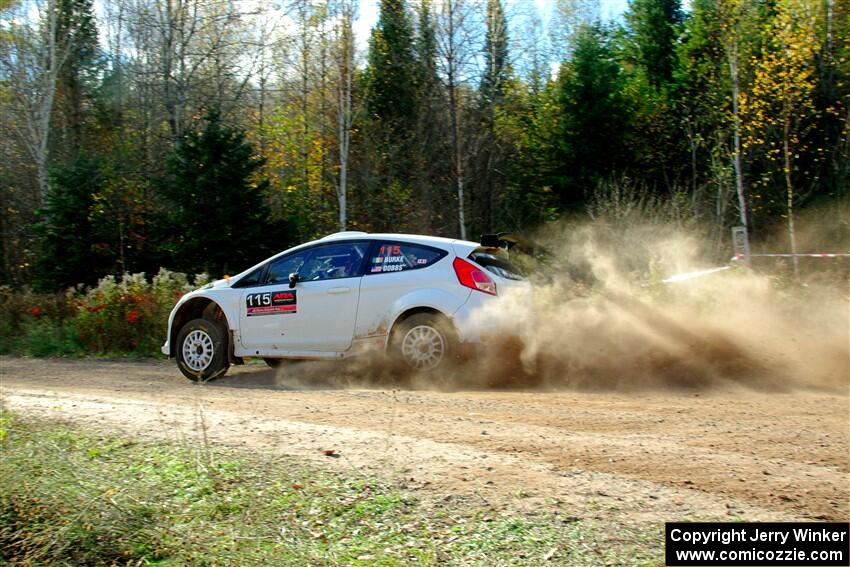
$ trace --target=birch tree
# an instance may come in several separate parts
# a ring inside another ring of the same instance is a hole
[[[467,235],[466,202],[465,188],[466,182],[467,142],[464,138],[462,127],[463,114],[462,95],[462,87],[466,85],[472,72],[472,66],[480,50],[474,49],[478,42],[478,32],[475,27],[473,6],[466,0],[443,0],[437,21],[437,52],[441,76],[448,100],[448,112],[450,120],[450,132],[452,151],[453,175],[457,201],[458,229],[460,238],[465,239]]]
[[[813,95],[817,86],[816,58],[818,54],[818,44],[811,39],[817,36],[817,27],[822,3],[812,0],[780,0],[776,5],[776,16],[768,26],[768,48],[758,61],[751,91],[743,100],[742,113],[747,118],[745,146],[762,148],[768,161],[779,165],[785,188],[785,214],[791,254],[797,254],[797,243],[795,225],[795,209],[801,192],[794,179],[798,173],[797,162],[801,153],[808,149],[806,137],[814,122],[815,109]],[[798,257],[793,257],[795,277],[799,275]]]
[[[724,43],[729,71],[732,109],[733,151],[733,163],[735,175],[735,186],[738,199],[740,225],[749,230],[746,191],[743,175],[742,156],[740,103],[741,99],[741,77],[740,62],[741,42],[745,34],[745,0],[718,0],[719,11],[726,16],[722,24],[724,31]]]
[[[13,5],[4,12],[4,23],[0,25],[0,73],[6,80],[7,96],[3,97],[7,112],[13,118],[9,122],[35,165],[37,188],[33,201],[34,208],[44,201],[48,189],[48,152],[51,129],[51,116],[54,106],[58,78],[69,51],[68,36],[75,30],[68,28],[60,35],[61,3],[57,0],[34,0]]]
[[[336,189],[338,202],[339,230],[345,231],[348,223],[347,208],[349,159],[351,133],[354,121],[352,90],[355,67],[355,55],[356,47],[353,26],[356,15],[356,7],[352,0],[339,0],[338,9],[338,19],[336,23],[334,57],[336,69],[336,103],[338,146],[338,171]]]
[[[160,102],[171,142],[179,140],[199,118],[201,106],[221,106],[226,97],[225,88],[232,89],[226,95],[239,98],[251,73],[249,69],[240,68],[244,59],[255,63],[258,58],[247,53],[244,16],[231,0],[133,0],[128,16],[128,26],[135,43],[128,48],[135,61],[133,68],[138,82],[152,88],[156,99],[148,102],[147,107]]]

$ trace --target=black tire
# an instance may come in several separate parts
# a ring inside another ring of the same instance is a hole
[[[223,376],[229,368],[228,343],[226,330],[219,323],[205,319],[195,319],[183,326],[177,336],[176,351],[176,356],[178,367],[185,377],[193,381],[206,382]]]
[[[419,313],[411,316],[403,321],[394,329],[391,347],[391,353],[393,357],[407,368],[415,371],[428,372],[443,368],[455,357],[457,349],[457,340],[454,330],[449,322],[442,316],[429,313]]]

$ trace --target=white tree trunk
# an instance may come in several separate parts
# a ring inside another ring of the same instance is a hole
[[[734,38],[732,47],[728,51],[728,60],[729,64],[732,89],[733,123],[734,154],[733,158],[734,164],[736,188],[738,199],[740,221],[742,226],[748,229],[748,220],[746,198],[742,172],[741,155],[741,138],[740,129],[741,127],[739,105],[739,94],[738,49],[737,38]]]
[[[54,103],[57,79],[68,53],[68,44],[57,40],[60,7],[57,0],[47,0],[35,3],[37,14],[25,12],[15,15],[18,22],[12,24],[13,28],[0,56],[0,71],[10,95],[10,108],[15,118],[12,122],[13,128],[23,144],[35,167],[37,190],[32,203],[36,207],[44,201],[49,187],[48,170],[48,151],[50,136],[50,121]]]
[[[442,35],[440,49],[445,75],[445,84],[449,98],[448,104],[451,124],[452,156],[458,206],[459,237],[466,240],[465,200],[464,187],[464,154],[460,128],[458,90],[460,79],[459,75],[464,53],[460,50],[463,42],[463,16],[461,9],[460,0],[446,0],[443,5],[442,18]]]
[[[337,192],[339,216],[339,229],[344,232],[347,228],[347,187],[350,140],[350,135],[353,124],[352,91],[355,46],[353,28],[353,22],[355,10],[350,1],[342,0],[340,7],[341,12],[336,44],[338,78],[337,85],[337,120],[339,151],[339,172],[337,184]]]
[[[787,222],[791,254],[794,254],[792,261],[795,279],[799,279],[799,258],[796,256],[797,252],[797,245],[794,219],[795,209],[795,192],[792,179],[792,174],[793,160],[790,147],[791,123],[790,108],[785,108],[784,127],[783,151],[784,159],[784,171],[786,184],[787,202]]]

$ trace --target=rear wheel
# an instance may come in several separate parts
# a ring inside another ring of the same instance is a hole
[[[443,367],[454,353],[456,347],[454,333],[449,323],[441,316],[428,313],[419,313],[405,319],[394,333],[393,349],[396,356],[409,368],[421,371],[428,371]]]
[[[223,376],[227,371],[229,367],[227,352],[228,345],[226,331],[219,323],[205,319],[195,319],[183,326],[178,334],[177,343],[177,363],[180,370],[188,379],[195,381],[208,381]]]

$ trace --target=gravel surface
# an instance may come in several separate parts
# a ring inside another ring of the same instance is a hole
[[[584,518],[630,523],[705,519],[787,520],[850,520],[850,406],[846,392],[802,390],[767,393],[735,387],[697,391],[582,392],[392,390],[340,385],[334,374],[345,375],[345,365],[312,367],[309,382],[299,379],[299,364],[274,371],[259,365],[238,366],[219,382],[197,385],[184,380],[171,361],[52,360],[0,357],[0,400],[6,409],[34,417],[71,421],[135,435],[241,447],[290,455],[331,468],[349,469],[380,476],[426,497],[442,498],[453,494],[479,498],[507,510],[549,509]]]

